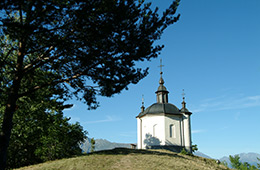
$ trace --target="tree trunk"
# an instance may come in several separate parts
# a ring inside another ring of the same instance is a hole
[[[7,161],[7,153],[13,125],[13,116],[16,109],[16,103],[18,99],[18,95],[23,75],[23,70],[24,48],[22,43],[20,41],[19,46],[19,51],[17,61],[15,77],[13,81],[13,83],[10,89],[8,97],[4,114],[4,117],[2,125],[2,131],[0,134],[0,170],[5,170]]]
[[[8,101],[6,105],[3,122],[2,125],[2,132],[0,135],[0,170],[4,170],[6,168],[7,156],[7,151],[9,144],[13,122],[12,123],[14,113],[16,109],[16,103],[18,99],[18,92],[20,87],[21,81],[21,74],[19,77],[18,75],[14,81],[14,82],[9,95],[8,97]]]
[[[4,113],[4,118],[2,126],[2,132],[0,135],[0,170],[4,170],[6,168],[7,156],[7,151],[9,144],[11,134],[12,126],[13,115],[15,111],[16,104],[16,100],[18,99],[12,98],[8,103],[6,106],[5,115]]]

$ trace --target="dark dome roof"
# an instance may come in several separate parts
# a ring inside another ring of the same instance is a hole
[[[159,92],[165,92],[169,93],[166,88],[163,84],[164,84],[164,81],[162,77],[161,77],[159,81],[159,85],[160,84],[158,88],[156,93]],[[160,73],[162,74],[162,72]],[[163,75],[161,75],[161,76],[162,76]]]
[[[168,92],[165,86],[164,85],[160,85],[157,90],[157,92],[162,91],[166,91],[168,94]]]
[[[191,114],[189,115],[193,114],[185,107],[180,110],[182,112],[180,113]]]
[[[153,104],[146,109],[145,108],[144,112],[142,112],[136,117],[140,117],[143,116],[147,114],[158,114],[162,113],[171,114],[181,114],[179,109],[174,105],[169,103],[155,103]]]

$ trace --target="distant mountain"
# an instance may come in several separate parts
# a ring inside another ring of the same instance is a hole
[[[211,157],[199,151],[196,151],[194,154],[194,155],[206,158],[211,159],[213,159]]]
[[[253,152],[249,153],[242,153],[238,154],[240,157],[240,161],[244,163],[244,162],[248,162],[249,164],[257,166],[257,163],[260,163],[257,159],[258,158],[260,158],[260,154],[256,153],[252,153]],[[220,159],[221,162],[226,161],[230,167],[230,163],[229,158],[228,156],[225,156]]]
[[[96,139],[95,142],[96,142],[95,145],[95,151],[106,150],[108,150],[116,148],[131,148],[131,145],[127,143],[119,143],[111,142],[107,140],[103,139]],[[83,152],[88,153],[89,153],[91,149],[91,145],[90,140],[92,139],[87,139],[81,146],[81,147],[83,151]],[[206,158],[212,159],[211,157],[201,152],[198,151],[194,153],[194,155]]]
[[[95,151],[106,150],[108,150],[116,148],[131,148],[131,145],[126,143],[119,143],[111,142],[107,140],[103,139],[95,139]],[[86,153],[89,153],[91,149],[91,145],[90,140],[92,139],[88,139],[81,145],[81,149]]]

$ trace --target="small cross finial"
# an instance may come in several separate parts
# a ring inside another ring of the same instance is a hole
[[[142,95],[142,106],[144,106],[144,95]]]
[[[162,76],[163,71],[162,73],[162,67],[164,67],[164,65],[162,65],[162,59],[160,59],[160,66],[157,67],[160,67],[160,73]]]
[[[182,108],[186,108],[185,96],[184,89],[183,90],[182,96],[183,96]]]
[[[144,95],[142,95],[142,101],[141,112],[144,112],[145,109],[144,104]]]
[[[182,90],[183,92],[182,91],[183,100],[184,102],[185,96],[184,89]]]

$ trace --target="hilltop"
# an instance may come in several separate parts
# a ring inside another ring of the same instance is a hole
[[[105,139],[95,139],[95,151],[108,150],[110,150],[116,148],[131,148],[131,147],[130,143],[121,143],[111,142]],[[84,142],[84,143],[81,144],[80,147],[84,153],[89,153],[91,150],[91,141],[90,143],[91,138],[87,138]]]
[[[57,160],[44,163],[27,167],[20,168],[19,170],[30,170],[59,169],[67,170],[72,169],[82,170],[89,169],[100,169],[104,170],[109,169],[121,169],[119,170],[130,169],[140,170],[145,169],[164,169],[178,170],[182,169],[197,170],[224,170],[229,168],[217,163],[213,159],[209,159],[196,156],[192,156],[184,155],[164,150],[140,150],[124,148],[116,148],[111,150],[99,151],[89,154],[83,156],[66,159]]]
[[[116,148],[131,148],[131,144],[129,143],[123,143],[111,142],[105,139],[95,139],[95,151],[108,150],[110,150]],[[91,144],[90,142],[91,138],[87,138],[84,143],[83,142],[80,146],[83,152],[85,153],[89,153],[91,149]],[[202,157],[212,159],[211,157],[199,151],[197,151],[193,154],[200,157]]]

